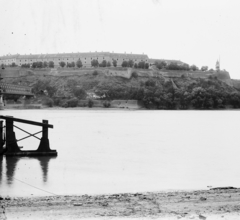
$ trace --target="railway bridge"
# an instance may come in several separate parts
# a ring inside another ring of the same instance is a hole
[[[31,87],[20,85],[11,84],[2,82],[0,82],[0,110],[4,108],[3,97],[5,95],[17,95],[29,97],[33,97],[34,95],[31,90]],[[0,80],[2,79],[1,77]]]

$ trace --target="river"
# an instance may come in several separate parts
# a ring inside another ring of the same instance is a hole
[[[137,111],[104,109],[100,110],[92,109],[48,109],[46,110],[3,110],[0,114],[31,120],[40,121],[45,119],[55,126],[49,130],[50,147],[57,150],[59,155],[55,158],[47,157],[30,158],[26,157],[14,157],[10,158],[0,157],[0,196],[34,196],[94,194],[155,191],[205,189],[209,186],[229,186],[240,187],[240,162],[239,158],[240,152],[240,115],[239,111],[153,111],[143,110]],[[29,138],[18,143],[25,149],[36,149],[39,143],[39,139]],[[30,132],[40,131],[40,127],[16,123],[20,127]],[[15,129],[17,140],[27,135],[21,131]]]

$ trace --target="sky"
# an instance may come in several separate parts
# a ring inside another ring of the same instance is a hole
[[[216,61],[220,58],[220,68],[228,71],[232,79],[240,79],[239,61],[240,55],[240,0],[234,0],[121,0],[0,0],[0,56],[10,54],[34,54],[78,52],[99,52],[103,51],[121,53],[147,54],[149,58],[169,59],[180,60],[189,64],[194,64],[200,67],[205,65],[211,68],[215,68]]]

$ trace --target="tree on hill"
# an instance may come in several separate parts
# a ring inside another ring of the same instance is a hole
[[[122,63],[122,67],[128,67],[128,62],[127,61],[123,61]]]
[[[138,64],[138,68],[144,69],[145,67],[145,62],[144,61],[140,61]]]
[[[33,62],[31,67],[34,68],[38,67],[37,66],[37,63],[35,62]],[[22,66],[24,65],[23,63]]]
[[[11,62],[13,63],[9,66],[12,67],[16,67],[17,66],[15,62]]]
[[[32,64],[32,68],[42,68],[43,66],[43,62],[39,61],[41,62],[33,62]]]
[[[192,71],[195,71],[200,69],[195,65],[191,65],[190,68]]]
[[[114,67],[117,67],[117,61],[115,60],[112,61]]]
[[[101,67],[106,67],[107,65],[107,64],[106,60],[104,60],[98,65]]]
[[[145,69],[149,69],[149,64],[147,63],[145,63],[144,67]]]
[[[138,64],[136,62],[134,65],[134,68],[138,68]]]
[[[99,65],[98,60],[95,59],[91,61],[91,66],[96,67],[100,66]]]
[[[73,92],[74,96],[81,100],[81,99],[85,99],[87,95],[86,91],[84,89],[76,87]]]
[[[83,66],[81,60],[80,59],[76,62],[76,66],[79,68],[81,68]]]
[[[73,60],[71,63],[71,67],[75,67],[75,62]]]
[[[64,61],[60,61],[62,62],[59,62],[59,65],[63,68],[66,64]]]
[[[186,70],[189,71],[190,69],[189,65],[185,63],[182,65],[181,64],[182,70]]]
[[[37,68],[42,68],[43,67],[43,63],[44,62],[40,61],[38,62],[37,63]]]
[[[22,64],[21,67],[24,68],[30,68],[30,64]]]
[[[172,70],[179,70],[180,68],[177,63],[178,62],[171,62],[167,65],[167,69]]]
[[[201,69],[201,71],[207,71],[208,70],[208,66],[202,66]]]
[[[128,67],[132,68],[134,64],[133,60],[129,60],[128,63]]]
[[[49,61],[48,65],[50,69],[51,68],[54,68],[54,62],[53,61]]]
[[[155,64],[158,69],[162,69],[167,67],[167,63],[164,61],[156,61]]]
[[[107,65],[107,67],[111,67],[111,64],[108,60]]]
[[[48,64],[45,60],[43,63],[43,67],[46,68],[48,67]]]

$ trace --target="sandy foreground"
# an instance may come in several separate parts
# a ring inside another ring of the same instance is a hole
[[[74,219],[204,219],[240,219],[240,189],[223,189],[219,190],[188,191],[180,192],[170,192],[138,193],[132,194],[128,193],[124,194],[98,195],[66,196],[50,196],[46,197],[18,198],[8,197],[4,198],[0,197],[0,219],[7,219],[11,220],[20,219],[44,219],[48,220]]]

